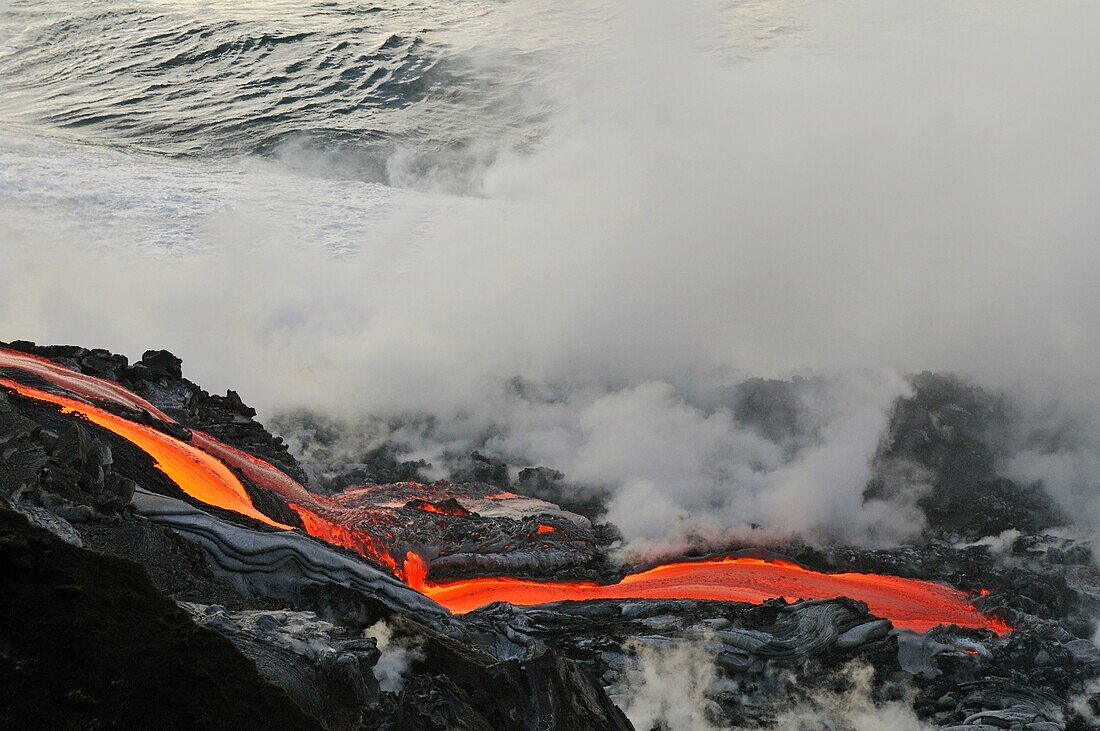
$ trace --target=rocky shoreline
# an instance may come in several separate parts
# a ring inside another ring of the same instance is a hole
[[[681,600],[563,602],[532,607],[497,604],[455,616],[358,554],[296,531],[279,533],[244,516],[198,504],[162,474],[147,455],[109,431],[6,389],[0,392],[0,559],[12,581],[0,635],[0,679],[11,691],[0,702],[0,725],[90,728],[160,724],[347,729],[467,729],[629,728],[648,692],[646,674],[659,667],[675,688],[690,689],[698,718],[716,728],[793,724],[792,708],[833,728],[851,727],[852,708],[902,710],[915,724],[973,728],[1084,729],[1100,720],[1100,656],[1089,638],[1100,609],[1100,580],[1088,542],[1048,529],[1066,522],[1037,487],[1014,484],[997,476],[976,421],[998,418],[988,400],[941,377],[921,374],[913,397],[898,407],[880,460],[906,457],[928,467],[933,490],[922,503],[930,528],[918,543],[889,550],[788,545],[770,547],[810,568],[935,579],[978,594],[974,605],[1013,624],[1011,635],[945,626],[924,634],[898,630],[849,599],[750,604]],[[543,500],[562,477],[534,470],[515,482],[488,457],[474,455],[468,481],[443,483],[420,504],[397,484],[338,497],[373,517],[383,515],[409,545],[436,549],[432,569],[453,576],[501,571],[527,576],[614,579],[628,569],[610,563],[598,524]],[[273,465],[304,484],[308,472],[233,391],[216,397],[183,377],[180,361],[165,351],[149,351],[136,364],[106,351],[18,342],[3,345],[118,384],[157,406],[172,422],[130,410],[122,415],[187,440],[196,429]],[[258,507],[293,526],[294,510],[237,473]],[[525,513],[468,510],[503,489],[523,496]],[[4,367],[0,376],[39,388],[55,387],[17,368]],[[976,540],[1013,531],[1002,552]],[[546,522],[551,538],[532,539],[531,521]],[[682,656],[709,669],[695,678]],[[890,490],[889,483],[870,484],[869,495]],[[964,511],[979,511],[980,521],[961,520]],[[449,506],[443,493],[463,498]]]

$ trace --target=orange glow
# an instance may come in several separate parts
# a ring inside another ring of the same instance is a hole
[[[130,421],[78,400],[54,394],[0,377],[0,385],[8,387],[25,396],[59,405],[64,413],[78,415],[104,428],[133,443],[152,457],[158,469],[189,495],[206,504],[240,513],[274,527],[289,530],[291,527],[275,521],[257,510],[238,479],[222,462],[204,451],[147,426]]]
[[[233,511],[281,529],[292,529],[257,511],[231,466],[253,483],[284,498],[311,536],[348,548],[387,567],[414,588],[459,614],[496,601],[527,605],[566,600],[623,599],[694,599],[759,603],[778,596],[787,599],[828,599],[844,596],[865,602],[872,614],[891,620],[895,626],[922,631],[941,624],[987,629],[1004,635],[1012,630],[1003,620],[982,615],[961,591],[933,582],[874,574],[816,572],[786,560],[743,557],[673,562],[629,575],[613,585],[579,581],[545,582],[505,577],[486,577],[436,582],[427,580],[428,566],[416,553],[408,552],[401,567],[382,538],[341,525],[347,514],[340,501],[311,493],[272,464],[195,430],[190,444],[77,399],[54,394],[0,377],[0,384],[30,398],[58,404],[64,413],[80,416],[124,438],[149,454],[163,473],[190,496],[206,504]],[[83,398],[109,402],[173,421],[149,403],[115,383],[79,373],[36,356],[0,349],[0,366],[30,371]],[[444,515],[449,512],[432,502],[417,500],[413,507]],[[513,492],[500,492],[486,497],[499,500],[520,498]],[[556,532],[555,527],[539,523],[536,530],[540,536]]]
[[[407,502],[405,507],[446,516],[464,516],[470,513],[460,505],[450,505],[433,503],[426,500],[417,499]]]
[[[0,367],[15,368],[33,373],[72,393],[87,399],[112,402],[124,407],[139,411],[145,411],[166,422],[176,422],[147,401],[115,382],[83,374],[41,357],[17,351],[0,348]]]
[[[668,563],[625,577],[617,584],[603,585],[592,582],[545,582],[504,577],[482,577],[441,582],[427,582],[423,561],[411,553],[406,559],[408,584],[457,613],[464,613],[498,600],[524,606],[565,600],[620,599],[694,599],[760,603],[779,596],[791,601],[802,599],[829,599],[844,596],[865,602],[871,614],[891,620],[895,626],[922,632],[941,624],[987,629],[1000,633],[1011,630],[1002,621],[984,616],[970,604],[965,593],[933,582],[872,574],[850,573],[828,574],[810,570],[788,561],[744,557]]]
[[[238,469],[253,483],[288,500],[303,503],[318,502],[321,496],[310,493],[299,483],[269,463],[248,453],[224,443],[205,433],[197,430],[192,430],[192,444],[203,451],[212,455],[231,467]]]
[[[369,535],[348,529],[319,516],[308,508],[291,503],[289,507],[299,515],[307,533],[334,545],[345,547],[388,567],[400,578],[404,579],[401,571],[392,555]]]

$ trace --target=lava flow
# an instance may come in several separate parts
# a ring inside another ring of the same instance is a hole
[[[5,378],[0,378],[0,386],[10,388],[27,397],[56,404],[61,407],[63,413],[75,414],[130,441],[153,458],[158,469],[187,494],[204,503],[236,512],[278,528],[290,530],[291,527],[275,521],[255,508],[240,482],[222,462],[207,452],[149,427],[123,418],[88,403],[27,386]]]
[[[601,599],[693,599],[756,603],[780,597],[792,602],[799,599],[831,599],[843,596],[865,602],[871,614],[890,619],[895,626],[922,632],[944,623],[1005,633],[1011,629],[999,619],[987,617],[974,608],[964,592],[933,582],[877,574],[816,572],[786,560],[737,557],[667,563],[628,576],[613,585],[590,582],[547,582],[501,577],[482,577],[440,582],[426,581],[426,567],[417,555],[410,553],[404,562],[409,585],[456,613],[464,613],[498,600],[525,606],[567,600],[578,601]]]
[[[398,560],[384,540],[351,527],[350,513],[338,500],[316,495],[265,461],[193,429],[191,444],[86,402],[0,377],[0,385],[32,399],[54,403],[65,413],[80,416],[124,438],[149,454],[162,472],[192,498],[204,503],[239,513],[281,530],[293,529],[258,511],[231,466],[263,489],[281,496],[300,518],[307,534],[350,549],[387,566],[408,584],[454,612],[463,613],[496,601],[527,605],[566,600],[623,599],[692,599],[760,603],[771,598],[800,599],[831,599],[843,596],[865,602],[871,613],[891,620],[895,626],[922,631],[944,623],[1005,633],[1011,629],[1006,624],[979,612],[962,591],[934,582],[877,574],[817,572],[785,560],[735,557],[669,563],[629,575],[613,585],[574,581],[547,582],[506,577],[480,577],[448,581],[427,581],[427,563],[413,551]],[[118,384],[75,372],[36,356],[0,349],[0,366],[27,371],[75,395],[140,411],[166,422],[173,421],[155,407]],[[417,499],[415,507],[442,515],[466,514],[465,508]],[[537,533],[546,537],[556,531],[551,525],[538,524]]]

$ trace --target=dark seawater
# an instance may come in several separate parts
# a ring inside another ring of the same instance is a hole
[[[220,157],[247,154],[293,158],[300,152],[325,155],[342,177],[396,184],[390,160],[399,150],[408,150],[401,169],[407,178],[431,177],[435,169],[449,171],[443,186],[463,192],[467,175],[503,150],[524,150],[539,138],[546,106],[531,94],[539,64],[538,42],[521,48],[498,42],[507,4],[484,2],[315,0],[311,2],[171,2],[116,0],[85,2],[15,0],[0,7],[0,127],[41,129],[74,140],[169,156]]]
[[[645,16],[661,3],[631,5],[607,0],[6,0],[0,3],[0,133],[22,139],[50,138],[165,158],[219,160],[256,156],[313,174],[437,192],[480,195],[479,176],[503,153],[525,154],[538,149],[560,112],[554,71],[570,65],[569,87],[597,87],[607,81],[602,65],[611,28],[625,13]],[[788,39],[787,7],[801,0],[713,0],[722,15],[722,37],[722,51],[747,55]],[[662,27],[650,42],[660,44],[684,30]],[[643,72],[652,58],[643,45],[634,61]]]

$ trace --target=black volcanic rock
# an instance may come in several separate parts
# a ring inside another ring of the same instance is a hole
[[[1022,485],[997,474],[997,460],[1006,427],[1013,417],[1007,400],[954,377],[924,372],[912,378],[913,396],[897,400],[874,465],[876,475],[864,491],[867,498],[897,498],[899,491],[913,489],[905,480],[895,480],[897,465],[917,466],[930,490],[915,500],[926,516],[928,530],[936,536],[975,539],[1014,529],[1029,533],[1068,523],[1041,485]]]
[[[253,660],[264,677],[287,692],[296,703],[332,731],[360,729],[364,708],[378,704],[379,684],[373,670],[381,655],[374,639],[349,637],[342,629],[320,619],[314,613],[285,610],[263,610],[229,611],[218,605],[185,604],[184,607],[201,626],[212,628],[229,638],[243,653]]]
[[[320,726],[304,714],[283,692],[263,681],[252,664],[224,637],[195,625],[184,611],[156,591],[143,571],[131,562],[73,547],[8,510],[0,510],[0,573],[5,579],[0,597],[0,726],[7,728],[226,728],[316,729]]]
[[[20,412],[5,393],[0,393],[0,489],[10,495],[27,495],[41,503],[46,493],[74,505],[90,507],[101,513],[116,513],[130,504],[136,485],[133,481],[114,469],[114,457],[110,441],[99,438],[95,426],[70,419],[57,420],[47,428]]]
[[[506,462],[474,451],[464,460],[457,460],[451,470],[451,477],[453,482],[473,482],[484,483],[504,488],[510,487],[511,483]]]
[[[134,375],[141,374],[147,380],[182,380],[182,360],[166,350],[147,350],[143,355],[140,361],[134,365],[130,372],[132,379]]]
[[[407,682],[401,695],[385,699],[372,720],[372,727],[380,731],[497,731],[479,711],[476,702],[471,698],[455,683],[446,676],[418,675]]]
[[[732,389],[731,398],[734,415],[738,422],[751,427],[770,440],[776,443],[783,443],[804,435],[809,428],[802,407],[803,391],[818,385],[815,381],[795,376],[792,380],[749,378]]]
[[[9,551],[10,537],[33,529],[0,520],[0,567],[14,588],[0,609],[0,727],[54,726],[68,713],[74,726],[296,727],[299,720],[340,729],[629,729],[625,715],[640,677],[701,671],[697,696],[708,722],[720,727],[770,727],[792,706],[821,710],[844,704],[859,670],[867,704],[897,703],[929,725],[1043,729],[1086,728],[1100,703],[1100,653],[1089,639],[1100,610],[1100,571],[1092,564],[1091,543],[1071,531],[1043,531],[1060,521],[1039,487],[1011,482],[997,472],[1007,411],[1000,399],[953,378],[923,374],[915,378],[912,397],[897,402],[866,495],[890,498],[918,483],[925,492],[909,495],[928,517],[928,530],[913,543],[882,551],[842,545],[806,546],[798,539],[766,547],[820,570],[873,572],[948,583],[972,595],[974,606],[1015,626],[1013,635],[946,626],[921,634],[896,629],[853,600],[768,601],[760,605],[688,600],[610,600],[518,607],[497,603],[457,617],[358,555],[297,531],[274,531],[240,515],[188,500],[140,449],[111,433],[41,402],[0,393],[0,499],[55,534]],[[476,452],[455,462],[483,482],[369,484],[324,500],[333,522],[390,538],[398,556],[411,547],[430,563],[433,578],[491,574],[552,578],[616,579],[628,568],[610,560],[613,531],[529,498],[500,494],[515,466]],[[153,350],[133,365],[104,351],[24,344],[19,345],[136,390],[189,428],[201,429],[265,459],[290,458],[234,391],[213,397],[181,377],[178,358]],[[817,437],[799,402],[815,382],[752,381],[728,395],[738,421],[796,451]],[[335,431],[323,461],[326,481],[419,470],[396,449]],[[569,495],[591,495],[551,468],[523,468],[511,488],[561,505]],[[383,685],[385,648],[369,632],[382,621],[399,647],[416,648],[400,661],[400,683]],[[188,687],[161,712],[154,695],[172,672]],[[285,505],[245,482],[255,504],[291,524]],[[691,669],[664,664],[668,649],[691,648]],[[79,545],[139,562],[151,579],[126,561],[81,550]],[[233,642],[209,644],[217,636],[184,622],[189,617]],[[173,610],[172,600],[188,603],[188,614]]]
[[[401,717],[422,719],[423,726],[391,726],[395,728],[490,728],[505,731],[538,731],[542,729],[605,729],[609,731],[633,729],[623,712],[611,702],[595,678],[575,664],[568,662],[552,650],[544,649],[527,658],[499,660],[492,654],[461,640],[395,616],[392,624],[402,631],[417,637],[422,659],[412,666],[420,681],[405,686],[400,703]],[[462,718],[451,715],[457,712],[465,714]],[[425,671],[431,680],[423,681]]]
[[[563,472],[547,467],[537,466],[523,468],[518,473],[514,488],[517,492],[556,504],[569,511],[584,516],[595,523],[605,511],[605,504],[608,494],[606,490],[588,486],[580,486],[568,482]],[[607,527],[596,525],[597,530]]]
[[[28,341],[15,341],[5,345],[13,349],[47,358],[86,374],[117,382],[141,396],[189,429],[200,429],[229,444],[269,462],[303,484],[307,481],[305,474],[280,438],[273,435],[254,419],[255,410],[245,405],[237,393],[229,390],[226,396],[211,395],[194,383],[182,377],[181,360],[167,350],[150,350],[145,352],[141,360],[130,367],[126,358],[101,349],[87,349],[75,346],[40,346]]]
[[[509,701],[501,707],[501,714],[507,723],[500,727],[536,731],[547,728],[598,728],[610,731],[632,729],[631,724],[625,715],[607,696],[592,674],[583,671],[579,665],[566,661],[549,649],[525,660],[511,659],[492,666],[489,670],[499,694]]]

